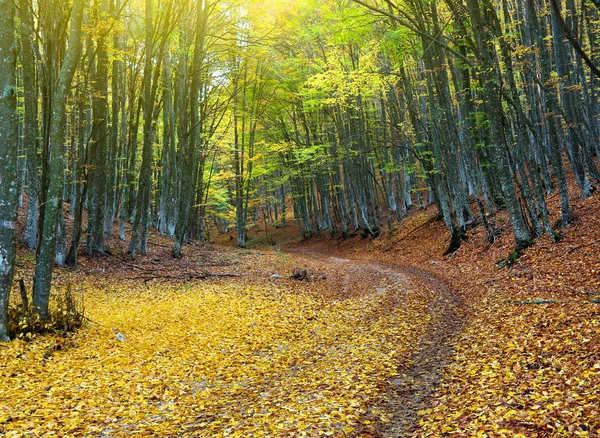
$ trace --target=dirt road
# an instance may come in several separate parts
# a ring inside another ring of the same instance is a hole
[[[430,298],[427,310],[430,318],[423,328],[423,335],[410,358],[400,363],[396,375],[385,384],[386,397],[384,411],[392,414],[389,422],[379,422],[375,428],[375,435],[379,437],[408,437],[418,435],[418,411],[424,409],[433,402],[432,395],[442,375],[443,369],[452,356],[456,339],[464,325],[458,311],[461,305],[460,298],[436,276],[422,269],[404,268],[400,265],[364,259],[352,259],[336,257],[322,252],[302,248],[289,251],[295,255],[326,266],[335,273],[335,281],[350,294],[364,292],[369,289],[396,288],[398,305],[406,298],[411,288],[419,288],[427,290]]]

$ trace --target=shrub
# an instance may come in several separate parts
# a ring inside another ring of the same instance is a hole
[[[30,306],[28,297],[23,280],[20,280],[20,286],[21,298],[20,302],[10,306],[8,318],[8,328],[11,338],[28,339],[32,338],[35,334],[54,333],[62,333],[64,334],[75,331],[81,327],[85,321],[85,310],[83,294],[74,292],[71,283],[61,290],[56,290],[51,295],[49,309],[49,318],[42,320],[37,312]]]

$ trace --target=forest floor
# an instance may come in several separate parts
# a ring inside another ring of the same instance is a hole
[[[82,258],[79,270],[59,269],[56,290],[69,287],[84,294],[89,323],[77,333],[66,336],[37,336],[31,340],[18,340],[0,348],[0,374],[4,384],[0,389],[0,435],[10,436],[245,436],[403,436],[414,429],[418,410],[433,389],[452,347],[450,338],[459,328],[455,296],[427,273],[416,271],[405,274],[389,263],[345,259],[301,248],[294,252],[244,250],[205,245],[188,246],[186,259],[174,260],[168,256],[168,240],[153,235],[150,255],[129,262],[123,243],[111,242],[111,254],[94,260]],[[25,257],[18,276],[30,274],[32,261]],[[299,268],[308,271],[306,280],[291,279],[290,275]]]
[[[315,250],[297,249],[290,252],[309,256],[323,262],[331,261],[328,265],[337,264],[343,266],[352,266],[354,271],[360,271],[361,275],[353,274],[348,281],[360,283],[367,287],[363,282],[365,276],[369,277],[369,271],[383,270],[404,278],[404,287],[408,287],[409,280],[412,288],[425,291],[429,298],[426,311],[426,318],[421,321],[422,335],[409,357],[398,361],[396,372],[385,384],[385,395],[383,409],[387,414],[389,422],[374,422],[374,427],[366,432],[366,436],[395,437],[407,436],[418,432],[418,413],[428,405],[433,391],[441,378],[443,369],[452,356],[455,342],[463,324],[459,311],[462,301],[458,295],[448,287],[434,274],[418,268],[401,268],[396,263],[367,261],[360,259],[340,259]]]
[[[110,239],[111,256],[81,257],[78,269],[56,269],[55,292],[69,287],[84,296],[88,323],[75,334],[35,336],[0,346],[0,436],[146,436],[254,437],[337,436],[341,437],[476,436],[501,437],[600,436],[600,196],[574,201],[574,219],[558,244],[542,237],[509,268],[499,268],[497,263],[512,251],[512,237],[502,213],[494,221],[502,235],[491,245],[480,227],[471,230],[458,252],[442,257],[449,241],[433,210],[412,211],[409,217],[374,240],[357,237],[341,240],[322,235],[303,242],[296,224],[268,233],[279,245],[270,245],[263,229],[251,232],[251,249],[233,249],[229,236],[218,236],[216,244],[187,245],[183,260],[170,258],[170,240],[152,234],[149,254],[129,261],[125,243]],[[17,276],[30,284],[34,261],[33,253],[20,248]],[[296,269],[307,270],[307,280],[289,278]]]
[[[453,351],[444,364],[439,381],[435,370],[431,375],[437,383],[418,412],[416,436],[519,436],[526,437],[549,436],[600,436],[600,197],[596,195],[585,200],[578,200],[575,187],[571,186],[574,216],[571,224],[560,231],[563,237],[559,243],[553,243],[546,237],[539,238],[511,267],[501,268],[503,261],[512,250],[513,242],[507,218],[501,213],[493,220],[501,233],[493,244],[488,243],[482,226],[469,231],[460,249],[452,255],[442,256],[449,242],[443,223],[436,221],[434,210],[413,211],[407,219],[375,239],[353,238],[338,241],[325,236],[300,243],[308,251],[322,251],[351,258],[393,264],[412,279],[416,269],[451,287],[461,305],[456,308],[463,323],[457,335]],[[549,201],[554,219],[558,217],[558,199],[554,194]]]

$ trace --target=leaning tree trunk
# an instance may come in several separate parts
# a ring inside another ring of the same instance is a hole
[[[46,197],[46,205],[44,211],[42,235],[38,250],[34,280],[33,303],[35,309],[43,320],[49,316],[48,309],[53,267],[56,249],[56,227],[58,219],[58,209],[62,207],[63,179],[64,164],[63,160],[66,118],[66,108],[68,93],[81,54],[81,28],[84,6],[84,0],[74,0],[71,19],[71,28],[69,40],[69,47],[59,74],[58,84],[54,94],[54,102],[50,130],[50,142],[49,146],[50,158],[48,177],[49,179]]]
[[[0,17],[0,182],[0,341],[9,341],[7,326],[8,306],[14,271],[14,266],[16,255],[16,225],[18,201],[17,178],[17,130],[16,105],[17,101],[14,14],[15,9],[13,0],[0,0],[0,9],[3,13]]]

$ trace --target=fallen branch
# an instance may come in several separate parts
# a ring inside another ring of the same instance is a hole
[[[167,245],[166,245],[150,241],[148,241],[148,244],[155,246],[156,246],[169,249],[172,247]]]
[[[137,269],[146,272],[154,272],[157,270],[153,269],[145,268],[141,266],[136,265],[132,263],[130,263],[120,260],[120,262],[127,266],[129,266],[135,269]]]
[[[581,248],[585,247],[598,243],[600,243],[600,239],[596,239],[596,240],[578,245],[570,248],[567,252],[567,254],[569,254]]]
[[[503,301],[506,303],[520,304],[527,305],[554,304],[559,303],[585,303],[600,304],[600,299],[595,298],[588,300],[578,300],[574,299],[560,300],[547,299],[525,300],[513,300],[509,299]]]
[[[19,286],[23,307],[23,315],[27,315],[29,311],[29,302],[28,298],[25,284],[23,279],[22,277],[19,281]]]
[[[200,264],[204,267],[228,267],[233,266],[237,264],[239,264],[239,262],[235,263],[236,262],[215,262],[217,263],[212,263]]]
[[[113,255],[106,252],[102,252],[102,254],[107,256],[108,257],[116,260],[124,265],[131,267],[135,269],[140,270],[146,272],[154,272],[157,270],[155,269],[145,268],[143,267],[130,262],[128,262]]]
[[[510,303],[521,304],[529,305],[548,304],[552,304],[556,302],[555,300],[541,299],[537,299],[535,300],[505,300],[506,303]]]

